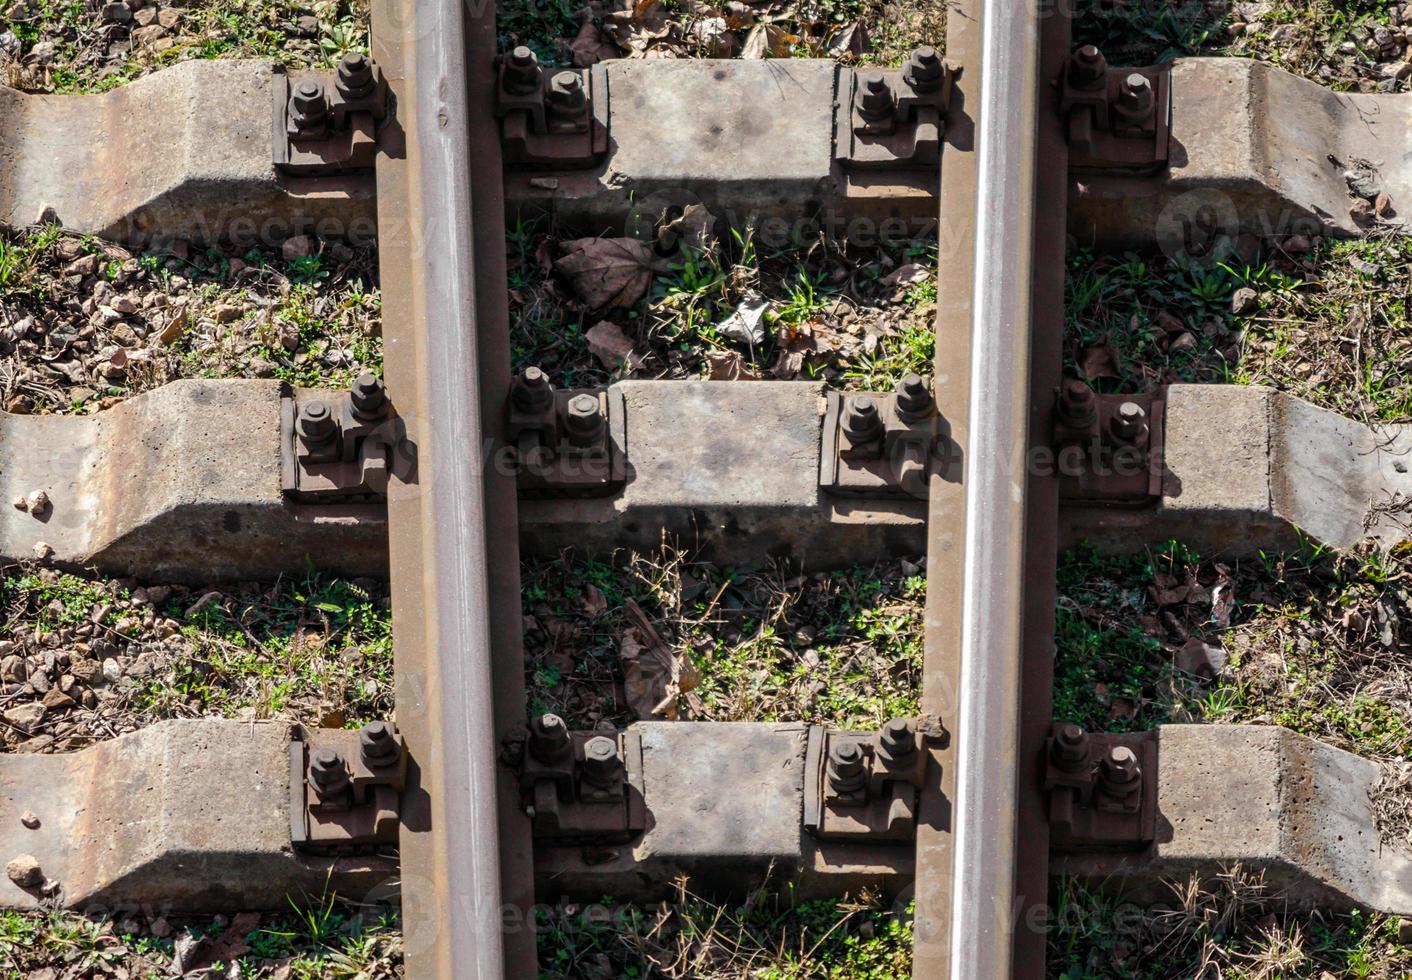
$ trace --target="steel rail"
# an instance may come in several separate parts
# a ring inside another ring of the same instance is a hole
[[[938,311],[937,399],[959,449],[960,462],[933,479],[929,526],[929,572],[923,709],[955,728],[924,795],[918,841],[914,976],[963,978],[1043,975],[1045,881],[1048,840],[1038,782],[1038,749],[1048,722],[1058,494],[1054,478],[1030,471],[1030,446],[1048,441],[1053,392],[1059,378],[1067,157],[1049,82],[1060,67],[1068,41],[1068,19],[1023,0],[986,0],[950,9],[947,57],[961,69],[943,155],[941,293],[950,299]]]
[[[377,173],[387,383],[417,457],[416,479],[389,486],[389,543],[397,688],[397,721],[412,757],[400,831],[401,881],[407,974],[419,978],[491,978],[534,975],[532,854],[529,827],[507,770],[497,765],[498,736],[522,719],[523,692],[514,476],[493,471],[480,449],[499,438],[509,372],[501,163],[492,105],[495,4],[472,8],[453,0],[381,0],[374,9],[373,56],[386,72],[396,104],[395,124],[382,134]]]

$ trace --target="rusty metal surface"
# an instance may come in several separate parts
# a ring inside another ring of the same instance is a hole
[[[498,737],[523,724],[523,675],[514,476],[487,466],[490,445],[502,442],[510,373],[498,127],[494,115],[495,4],[471,10],[451,0],[380,0],[373,9],[373,57],[382,65],[398,108],[394,123],[384,132],[377,165],[387,384],[418,457],[415,481],[392,480],[388,496],[398,724],[411,756],[402,806],[403,915],[414,931],[405,948],[409,976],[450,978],[530,976],[535,969],[530,828],[512,772],[496,764]]]
[[[250,246],[308,233],[370,241],[376,234],[374,190],[371,175],[297,178],[277,174],[271,159],[271,90],[278,77],[272,61],[188,61],[106,93],[82,96],[28,95],[0,86],[0,220],[17,227],[54,219],[70,230],[141,247],[181,238],[194,243],[229,242]]]

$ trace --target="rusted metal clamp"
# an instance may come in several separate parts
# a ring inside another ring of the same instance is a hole
[[[405,784],[407,760],[405,747],[393,724],[375,721],[356,731],[330,729],[300,730],[290,745],[290,813],[291,841],[298,850],[338,854],[370,851],[397,846],[401,796]]]
[[[600,67],[545,72],[533,50],[521,45],[498,59],[496,112],[501,121],[502,144],[505,162],[518,165],[589,166],[608,151],[608,74]]]
[[[388,88],[380,68],[367,56],[357,52],[345,55],[334,72],[301,74],[296,80],[279,73],[273,79],[273,164],[282,172],[303,176],[318,176],[370,169],[375,165],[378,131],[390,112]]]
[[[909,841],[915,838],[917,801],[929,758],[922,731],[913,719],[893,718],[877,733],[835,732],[816,725],[809,729],[805,760],[804,827],[819,838],[891,841]]]
[[[1067,117],[1070,171],[1105,171],[1154,172],[1168,165],[1171,106],[1170,65],[1131,68],[1111,68],[1097,47],[1085,44],[1072,54],[1059,81],[1060,110]]]
[[[1139,506],[1160,501],[1162,494],[1165,401],[1154,395],[1099,395],[1080,379],[1067,379],[1057,393],[1054,458],[1034,461],[1037,465],[1053,466],[1059,476],[1061,495],[1065,501],[1118,506]]]
[[[835,158],[849,168],[880,169],[934,165],[939,161],[940,142],[952,87],[952,70],[933,47],[919,47],[903,67],[890,70],[872,69],[857,71],[847,68],[840,69],[835,132]]]
[[[646,806],[644,801],[641,739],[631,730],[610,735],[594,732],[571,732],[560,716],[546,713],[531,720],[526,736],[506,744],[506,758],[518,771],[523,804],[532,819],[534,838],[559,842],[613,843],[631,839],[645,828]]]
[[[909,374],[899,381],[892,393],[851,393],[830,392],[826,395],[820,463],[819,486],[833,492],[873,496],[905,495],[920,499],[927,496],[929,475],[937,448],[944,442],[943,423],[928,382],[917,374]]]
[[[607,495],[623,485],[626,477],[626,406],[622,394],[614,388],[556,390],[542,370],[530,366],[513,380],[510,391],[507,458],[515,471],[521,494],[545,497]]]
[[[1046,743],[1044,788],[1047,794],[1052,847],[1058,850],[1080,851],[1141,848],[1156,838],[1157,742],[1155,733],[1148,732],[1125,735],[1090,734],[1074,723],[1055,724]]]
[[[364,503],[385,500],[389,474],[411,476],[403,424],[393,409],[381,379],[367,371],[355,380],[349,391],[334,394],[284,389],[281,398],[280,430],[282,489],[289,498],[302,503]]]

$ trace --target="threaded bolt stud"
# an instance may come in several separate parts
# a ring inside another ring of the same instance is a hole
[[[301,131],[313,130],[325,123],[328,116],[328,102],[322,85],[316,81],[307,79],[296,84],[291,100],[291,116],[296,128]]]
[[[900,417],[906,422],[917,422],[931,416],[936,408],[931,391],[924,378],[915,373],[909,373],[897,382],[895,389],[895,403]]]
[[[885,118],[893,112],[895,103],[891,89],[882,73],[874,70],[861,75],[860,83],[855,99],[855,108],[864,119],[877,120]]]
[[[578,72],[571,71],[562,71],[552,77],[546,98],[551,108],[565,115],[575,115],[583,109],[587,102],[587,95],[584,89],[582,79]]]
[[[1069,73],[1070,83],[1077,87],[1089,89],[1097,87],[1106,74],[1107,69],[1106,58],[1095,45],[1084,45],[1075,51],[1070,62]]]
[[[572,746],[571,738],[567,725],[561,717],[551,712],[534,718],[530,724],[529,748],[532,756],[540,762],[551,764],[562,761],[569,756]]]
[[[360,730],[360,750],[363,761],[372,768],[394,764],[400,755],[400,748],[391,725],[381,721],[365,724]]]
[[[923,46],[916,49],[910,57],[905,74],[913,89],[918,92],[929,93],[940,88],[944,75],[944,68],[939,54],[934,47]]]
[[[331,441],[336,433],[337,425],[326,402],[319,400],[305,402],[299,409],[298,430],[302,441],[309,447],[321,445]]]
[[[590,445],[600,437],[605,423],[598,398],[589,394],[581,394],[571,398],[566,408],[565,423],[571,441],[580,446]]]
[[[1111,422],[1111,431],[1116,438],[1124,442],[1132,443],[1138,441],[1144,433],[1146,426],[1146,414],[1140,405],[1134,402],[1124,402],[1119,407]]]
[[[915,731],[912,721],[906,718],[893,718],[884,724],[880,734],[880,743],[892,758],[901,758],[909,756],[916,750]]]
[[[1076,379],[1070,379],[1064,382],[1060,392],[1059,409],[1060,420],[1067,426],[1074,429],[1084,429],[1093,423],[1097,416],[1097,400],[1095,394],[1088,384]]]
[[[375,417],[384,409],[387,399],[384,381],[371,372],[363,372],[353,383],[350,390],[352,404],[355,412],[359,416],[365,418]]]
[[[1056,765],[1067,771],[1074,772],[1081,768],[1088,756],[1089,736],[1078,724],[1066,723],[1057,728],[1051,747],[1051,756]]]
[[[1152,108],[1154,96],[1151,81],[1144,75],[1134,72],[1125,76],[1120,86],[1118,99],[1119,105],[1125,112],[1134,115],[1144,114]]]
[[[360,99],[372,93],[376,83],[372,62],[363,53],[352,52],[345,55],[339,64],[336,77],[336,84],[339,92],[345,99],[352,100]]]
[[[1101,767],[1101,778],[1105,788],[1116,795],[1125,795],[1133,790],[1140,779],[1141,773],[1136,754],[1129,748],[1121,745],[1112,747],[1103,760]]]
[[[330,795],[338,793],[347,788],[350,782],[346,765],[340,753],[330,748],[323,748],[315,751],[311,759],[310,776],[315,786],[321,794]]]
[[[584,775],[590,782],[600,786],[607,786],[612,784],[618,776],[622,766],[615,741],[605,736],[596,736],[587,741],[584,746]]]
[[[527,413],[539,413],[545,411],[552,403],[554,389],[544,371],[537,367],[531,366],[524,369],[512,388],[512,398],[515,408],[519,411]]]

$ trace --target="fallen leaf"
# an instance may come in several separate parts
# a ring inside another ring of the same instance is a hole
[[[769,302],[757,292],[749,291],[730,315],[716,325],[717,332],[727,339],[746,344],[753,348],[764,344],[768,336],[764,321],[765,314],[769,307]]]
[[[1086,347],[1079,354],[1078,363],[1079,369],[1089,380],[1108,379],[1116,379],[1120,377],[1117,354],[1114,348],[1106,342]]]
[[[604,309],[613,307],[630,308],[644,295],[651,283],[653,274],[661,263],[648,244],[633,238],[586,238],[564,242],[555,267],[590,309]]]
[[[706,357],[709,371],[708,379],[713,381],[722,380],[734,381],[743,380],[760,380],[760,375],[752,368],[747,365],[743,354],[734,350],[715,350],[707,352]]]
[[[855,22],[842,28],[831,42],[828,51],[829,56],[838,59],[847,57],[855,58],[872,50],[871,42],[866,29],[861,22]]]
[[[616,370],[626,363],[628,367],[634,370],[641,368],[644,359],[635,352],[633,342],[622,331],[618,325],[609,321],[601,321],[586,332],[585,337],[590,352],[609,370]]]
[[[602,61],[619,58],[623,51],[609,39],[605,39],[591,18],[584,21],[576,36],[568,45],[573,63],[576,67],[589,67]]]
[[[801,38],[773,25],[760,23],[753,27],[747,37],[741,55],[745,59],[762,59],[768,57],[782,58],[789,57],[791,45],[799,43]]]
[[[922,283],[931,277],[932,271],[928,266],[916,263],[910,263],[901,266],[883,279],[884,283],[891,285]]]
[[[657,236],[658,243],[669,251],[674,251],[681,245],[698,250],[706,250],[714,240],[714,230],[715,218],[703,204],[689,204],[684,207],[681,215],[669,221],[661,221]]]
[[[628,624],[620,643],[620,657],[623,663],[625,696],[638,719],[677,719],[679,712],[678,698],[697,687],[700,675],[686,654],[673,651],[662,639],[639,606],[629,598],[625,604],[624,611]]]

